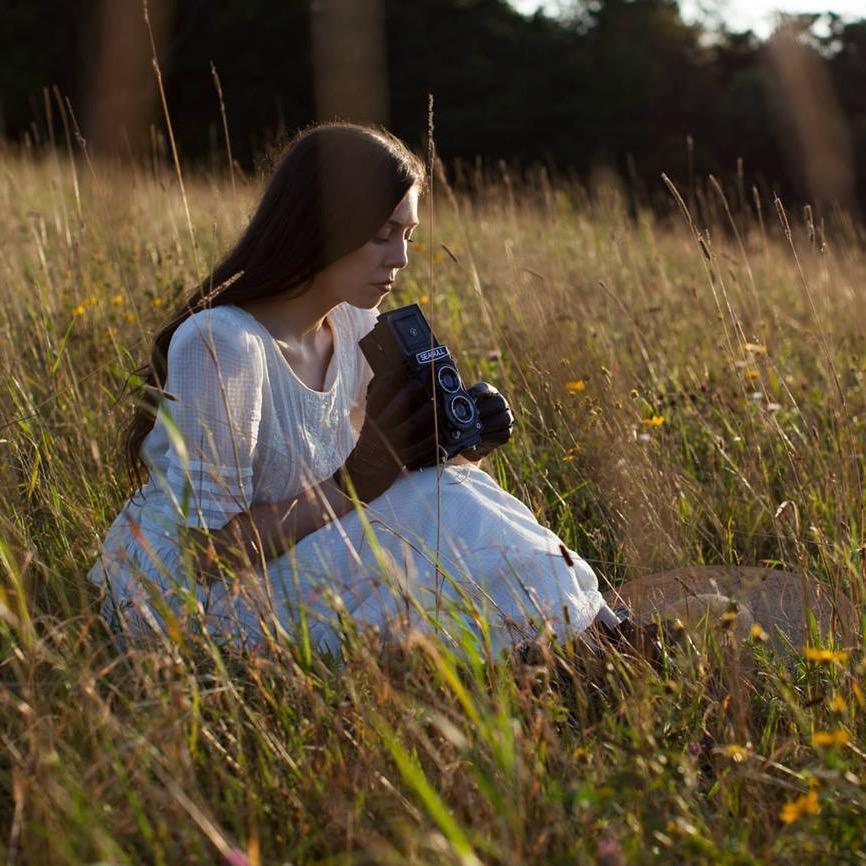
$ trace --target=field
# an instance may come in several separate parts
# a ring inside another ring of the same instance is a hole
[[[156,863],[624,864],[629,863],[866,863],[863,657],[860,645],[837,647],[820,635],[785,661],[754,631],[739,650],[754,666],[751,679],[732,672],[726,620],[706,621],[694,636],[696,649],[671,647],[661,670],[615,652],[594,666],[558,646],[536,665],[487,656],[483,644],[421,638],[385,652],[369,634],[351,634],[341,664],[277,640],[262,654],[243,656],[182,632],[120,653],[93,608],[85,577],[107,527],[132,489],[120,463],[119,431],[131,408],[123,382],[147,356],[153,330],[244,224],[260,188],[254,180],[188,173],[183,196],[171,170],[117,168],[61,155],[0,153],[0,294],[0,602],[1,844],[7,864]],[[822,215],[753,195],[748,181],[673,191],[657,182],[663,205],[652,213],[605,173],[585,187],[543,174],[467,170],[436,181],[396,303],[422,299],[438,333],[457,352],[466,379],[489,379],[509,397],[518,420],[513,441],[488,460],[487,469],[594,566],[605,588],[637,575],[690,564],[768,565],[812,575],[861,604],[866,553],[863,477],[866,255],[862,230],[832,210]]]

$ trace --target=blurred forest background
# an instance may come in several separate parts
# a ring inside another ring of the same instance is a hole
[[[421,150],[427,123],[427,93],[435,95],[435,140],[441,157],[544,165],[585,178],[601,167],[613,168],[629,180],[630,194],[650,200],[666,195],[658,175],[663,171],[684,188],[709,173],[739,181],[744,194],[777,192],[789,199],[838,203],[852,211],[866,207],[866,146],[866,23],[829,15],[787,16],[769,39],[727,30],[711,15],[704,26],[684,23],[675,0],[574,0],[557,4],[557,15],[523,15],[501,0],[149,0],[149,16],[175,134],[184,164],[225,165],[226,146],[218,93],[221,87],[234,161],[247,172],[286,135],[315,119],[343,118],[381,122]],[[60,131],[58,106],[71,107],[89,151],[166,158],[165,129],[141,0],[1,0],[3,25],[0,35],[0,132],[8,139],[35,147]]]

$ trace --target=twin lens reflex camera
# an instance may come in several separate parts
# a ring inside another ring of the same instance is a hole
[[[403,371],[406,377],[416,379],[424,385],[427,395],[437,400],[437,410],[440,444],[451,458],[463,451],[475,447],[481,440],[481,424],[475,402],[464,388],[454,360],[446,347],[437,341],[418,304],[412,304],[380,314],[372,331],[358,342],[375,375],[390,377]]]

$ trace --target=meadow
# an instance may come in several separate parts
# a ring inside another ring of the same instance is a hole
[[[106,166],[79,154],[7,150],[0,154],[0,498],[0,816],[0,846],[7,864],[268,864],[863,863],[865,791],[863,647],[836,645],[824,634],[782,658],[755,628],[738,649],[753,668],[748,678],[729,668],[731,638],[724,618],[702,622],[691,647],[670,646],[659,669],[616,651],[592,664],[557,646],[533,664],[488,654],[482,644],[420,635],[390,650],[349,626],[342,660],[324,659],[277,638],[261,653],[241,654],[181,630],[122,651],[96,613],[85,577],[107,527],[133,488],[120,463],[119,432],[132,407],[124,383],[148,355],[154,329],[245,224],[260,187],[258,179],[189,171],[182,192],[171,168]],[[518,419],[512,441],[486,461],[486,469],[594,566],[605,589],[640,574],[691,564],[768,565],[813,576],[862,605],[866,559],[863,477],[866,255],[863,229],[831,208],[822,214],[754,194],[747,179],[670,190],[660,178],[654,210],[635,202],[614,176],[601,172],[588,184],[493,166],[440,173],[423,211],[412,262],[389,304],[421,300],[439,336],[456,351],[466,380],[489,379],[507,395]]]

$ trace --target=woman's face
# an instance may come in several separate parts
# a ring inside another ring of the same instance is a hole
[[[389,219],[367,243],[337,260],[316,275],[310,289],[319,297],[327,298],[332,304],[347,302],[356,308],[374,309],[390,291],[397,274],[408,262],[408,245],[411,241],[411,236],[418,223],[418,191],[414,186],[396,207]]]

